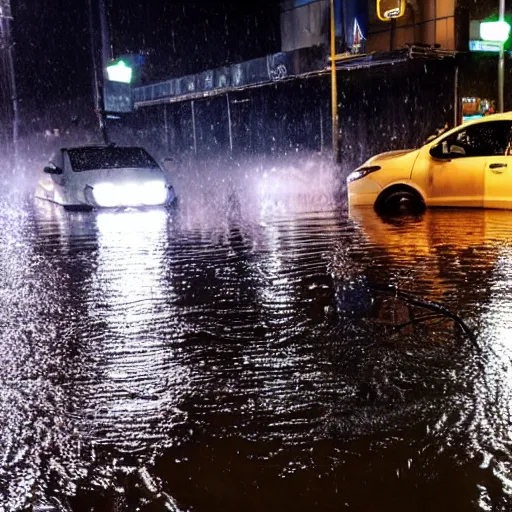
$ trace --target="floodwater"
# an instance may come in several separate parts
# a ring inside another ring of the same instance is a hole
[[[285,511],[429,511],[510,510],[512,506],[512,212],[438,210],[416,218],[382,219],[369,209],[349,213],[335,205],[291,209],[266,205],[258,215],[243,217],[235,194],[221,219],[198,219],[185,205],[177,214],[159,210],[70,214],[50,205],[4,202],[0,219],[0,511]]]

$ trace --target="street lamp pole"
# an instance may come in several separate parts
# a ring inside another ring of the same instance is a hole
[[[331,85],[332,119],[332,148],[335,161],[337,162],[339,157],[339,142],[338,138],[339,134],[339,123],[338,108],[337,87],[336,60],[336,50],[334,4],[334,0],[330,0],[330,39],[331,61]]]
[[[108,39],[105,35],[106,27],[104,4],[102,0],[88,0],[88,9],[90,40],[93,76],[93,88],[95,104],[95,109],[98,119],[99,127],[105,144],[109,143],[103,100],[106,68],[104,63],[108,60],[106,54],[109,50]],[[99,18],[101,34],[101,50],[98,49],[98,36],[96,27],[98,16]]]
[[[7,73],[8,79],[7,87],[11,95],[12,109],[12,134],[13,156],[13,163],[15,169],[18,164],[18,125],[19,121],[18,102],[15,75],[13,48],[14,44],[12,38],[11,22],[12,18],[10,0],[0,0],[0,50],[6,50]]]
[[[498,111],[503,113],[504,109],[504,86],[505,64],[505,57],[504,48],[505,42],[502,41],[500,44],[499,60],[498,71]],[[500,0],[499,7],[499,21],[504,23],[505,11],[505,0]]]

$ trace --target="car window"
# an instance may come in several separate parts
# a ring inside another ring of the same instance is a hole
[[[142,148],[117,147],[113,148],[79,148],[69,149],[68,152],[73,171],[79,172],[100,169],[144,168],[155,168],[159,166],[154,159]]]
[[[511,139],[511,134],[512,122],[508,121],[490,121],[485,123],[481,123],[464,128],[447,138],[442,142],[448,142],[449,147],[454,145],[463,149],[465,153],[458,156],[462,157],[473,157],[503,155],[507,154],[507,150]]]

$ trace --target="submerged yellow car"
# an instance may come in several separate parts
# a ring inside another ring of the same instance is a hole
[[[372,157],[347,177],[349,207],[374,206],[377,211],[395,212],[404,209],[418,211],[431,206],[495,208],[512,209],[512,112],[497,114],[464,124],[444,133],[419,149],[388,152]]]

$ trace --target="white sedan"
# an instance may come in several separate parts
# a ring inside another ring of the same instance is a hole
[[[61,149],[55,153],[43,170],[43,175],[37,184],[36,197],[56,203],[68,209],[81,209],[131,207],[145,207],[167,205],[174,205],[177,199],[173,188],[163,170],[144,148],[136,147],[118,147],[110,144],[109,146],[84,146]]]

